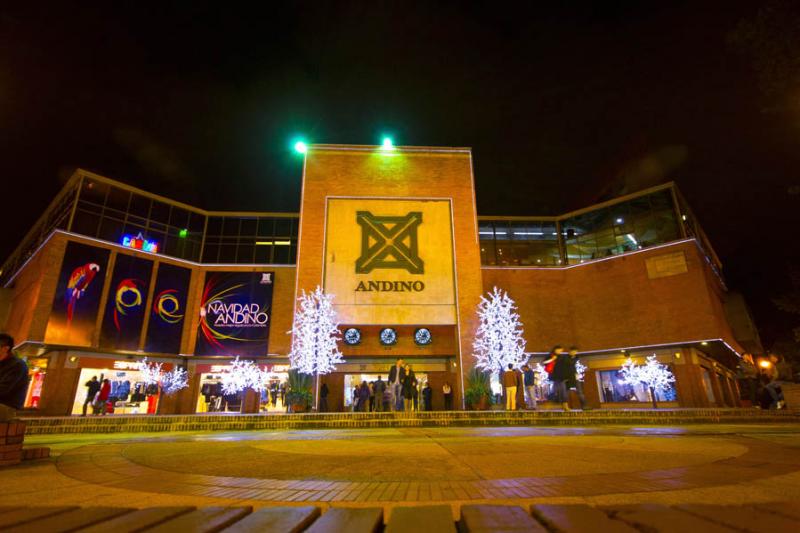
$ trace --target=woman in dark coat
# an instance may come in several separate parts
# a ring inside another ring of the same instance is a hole
[[[405,370],[405,377],[402,384],[402,392],[404,400],[404,410],[407,412],[412,412],[414,408],[414,399],[417,392],[417,380],[413,371],[410,365],[406,365]]]
[[[543,364],[545,366],[550,363],[554,363],[552,372],[549,373],[549,378],[553,383],[557,403],[561,403],[565,411],[571,410],[568,405],[566,381],[575,380],[574,371],[570,355],[564,351],[561,346],[555,346],[551,352],[550,356]]]
[[[358,398],[359,398],[358,409],[359,412],[365,412],[368,404],[370,394],[369,387],[366,381],[363,381],[359,389]]]

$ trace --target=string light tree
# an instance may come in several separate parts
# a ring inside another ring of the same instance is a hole
[[[188,374],[186,370],[177,366],[172,371],[164,372],[162,368],[162,364],[157,362],[148,362],[146,357],[137,363],[138,369],[140,373],[140,378],[146,385],[157,385],[160,392],[168,396],[178,392],[188,386]],[[161,404],[160,400],[156,411],[160,412]]]
[[[337,344],[341,337],[336,311],[333,307],[333,295],[325,293],[318,285],[315,290],[307,293],[303,290],[297,302],[292,329],[292,347],[289,355],[290,367],[302,374],[314,376],[315,382],[315,392],[314,396],[315,410],[318,409],[319,395],[319,376],[332,372],[343,360]]]
[[[622,377],[621,381],[632,386],[643,384],[648,388],[654,409],[658,409],[657,402],[656,393],[668,391],[672,386],[675,381],[674,376],[667,365],[659,363],[655,355],[651,355],[646,358],[645,364],[641,366],[636,364],[629,356],[620,369],[620,373]]]
[[[525,352],[526,341],[523,336],[523,329],[515,302],[504,290],[494,287],[493,291],[482,297],[477,309],[479,324],[473,344],[473,350],[476,361],[475,366],[493,374],[497,372],[498,378],[510,363],[515,368],[519,368],[528,361],[528,356]]]

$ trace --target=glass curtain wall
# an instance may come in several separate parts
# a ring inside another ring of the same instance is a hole
[[[203,263],[274,264],[291,264],[295,262],[299,218],[292,216],[281,217],[257,216],[209,216],[203,256]]]
[[[555,221],[532,220],[528,221],[498,221],[481,221],[479,225],[479,232],[482,263],[488,265],[511,266],[552,266],[561,264],[557,228]]]

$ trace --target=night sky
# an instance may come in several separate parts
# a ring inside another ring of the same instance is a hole
[[[76,166],[182,201],[210,209],[296,211],[299,205],[301,161],[290,149],[292,139],[300,133],[311,142],[377,144],[383,132],[391,133],[397,144],[473,147],[479,215],[557,214],[665,181],[677,181],[721,257],[729,287],[746,294],[766,344],[788,338],[800,318],[776,310],[770,299],[791,290],[789,268],[800,265],[800,15],[796,2],[532,2],[528,3],[372,2],[320,2],[210,3],[103,2],[38,2],[0,7],[0,164],[6,217],[0,237],[0,255],[6,258]]]

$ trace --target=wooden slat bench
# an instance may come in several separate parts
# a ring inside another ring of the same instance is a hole
[[[445,505],[408,507],[400,506],[392,508],[388,525],[384,528],[383,508],[332,508],[323,513],[317,506],[287,507],[266,507],[254,512],[251,507],[158,507],[135,510],[126,508],[92,507],[0,507],[0,529],[41,533],[63,533],[71,531],[120,533],[137,531],[178,532],[300,532],[327,533],[338,532],[435,533],[456,531],[475,533],[502,532],[610,532],[626,533],[641,531],[686,533],[700,531],[704,533],[746,531],[775,533],[783,531],[800,531],[800,504],[794,502],[728,506],[700,505],[667,506],[646,504],[593,507],[585,505],[533,505],[530,514],[519,505],[462,505],[460,521],[453,520],[450,507]]]

